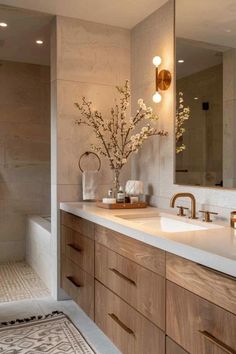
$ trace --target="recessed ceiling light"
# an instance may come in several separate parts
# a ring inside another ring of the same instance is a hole
[[[3,22],[0,22],[0,27],[7,27],[8,26],[7,23]]]
[[[233,30],[230,29],[225,29],[225,32],[229,33]]]
[[[194,100],[198,100],[199,98],[198,97],[194,97]]]
[[[179,63],[184,63],[184,60],[183,59],[179,59],[178,62]]]
[[[42,40],[36,40],[36,44],[41,45],[44,43]]]

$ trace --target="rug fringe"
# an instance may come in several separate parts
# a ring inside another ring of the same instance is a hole
[[[59,315],[63,315],[65,314],[61,311],[53,311],[52,313],[45,315],[32,316],[28,318],[20,319],[13,320],[8,322],[1,322],[0,324],[0,328],[17,324],[20,324],[27,323],[39,320],[42,320],[54,317]]]

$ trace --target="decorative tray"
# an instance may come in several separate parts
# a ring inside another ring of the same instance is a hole
[[[99,202],[97,202],[97,206],[101,208],[108,209],[136,209],[145,208],[149,205],[145,202],[141,202],[133,203],[120,203],[110,204]]]

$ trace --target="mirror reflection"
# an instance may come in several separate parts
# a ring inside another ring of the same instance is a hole
[[[231,0],[213,0],[193,2],[186,0],[176,0],[176,140],[176,176],[175,180],[177,184],[206,186],[232,188],[236,188],[236,139],[235,135],[236,129],[236,2]]]

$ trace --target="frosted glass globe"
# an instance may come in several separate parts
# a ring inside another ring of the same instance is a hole
[[[153,96],[153,100],[156,104],[157,103],[161,102],[162,98],[162,97],[159,92],[156,92]]]
[[[162,62],[161,57],[157,56],[156,56],[153,58],[153,63],[157,68],[161,63]]]

